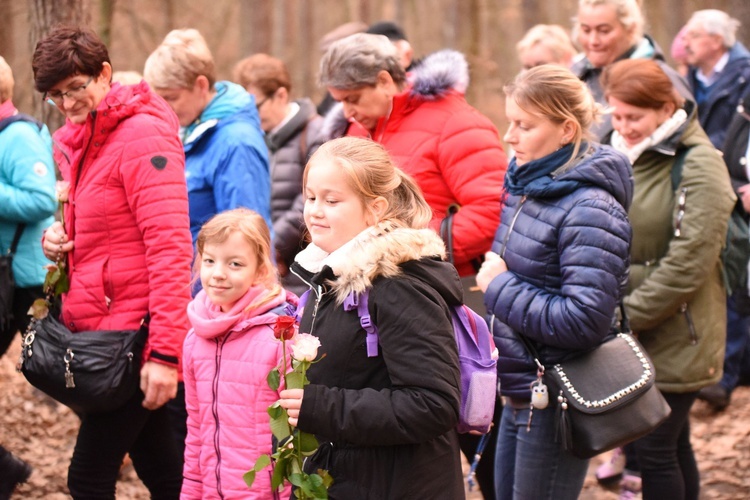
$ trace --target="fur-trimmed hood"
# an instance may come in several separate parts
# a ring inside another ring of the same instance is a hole
[[[352,292],[360,293],[373,286],[373,282],[378,278],[393,278],[405,273],[403,264],[412,261],[421,261],[425,264],[416,273],[412,266],[408,272],[435,287],[443,297],[455,296],[458,301],[461,296],[460,282],[457,273],[452,265],[437,259],[445,257],[445,247],[441,238],[432,229],[390,228],[382,223],[378,226],[369,228],[334,252],[329,254],[312,243],[295,257],[295,263],[310,274],[325,277],[326,284],[334,290],[338,301],[343,302],[344,298]],[[318,280],[311,276],[312,281]]]
[[[469,70],[467,61],[462,53],[452,50],[441,50],[426,57],[411,71],[407,75],[408,85],[402,94],[408,101],[417,100],[438,100],[445,96],[448,92],[453,91],[464,94],[469,84]],[[336,103],[325,116],[322,132],[327,139],[344,136],[350,123],[344,116],[342,103]]]

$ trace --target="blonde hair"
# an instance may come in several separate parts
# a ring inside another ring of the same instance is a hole
[[[4,58],[0,55],[0,103],[7,101],[13,97],[14,83],[14,79],[12,71],[10,67]]]
[[[360,196],[363,206],[367,207],[369,202],[379,197],[384,198],[389,205],[380,222],[389,222],[392,227],[426,228],[432,217],[432,213],[419,188],[413,179],[396,167],[392,159],[383,146],[368,139],[349,137],[344,137],[325,142],[310,158],[303,175],[303,186],[307,185],[307,179],[310,168],[315,162],[330,160],[339,166],[349,178],[351,187]]]
[[[263,217],[255,211],[245,208],[238,208],[222,212],[214,216],[204,224],[198,234],[196,245],[197,251],[194,266],[194,275],[199,276],[201,268],[202,255],[207,244],[220,244],[226,241],[233,233],[240,232],[247,243],[253,248],[257,262],[257,267],[255,277],[255,284],[264,286],[269,292],[249,306],[248,309],[256,308],[272,300],[283,292],[273,260],[270,231]]]
[[[642,12],[641,5],[639,0],[579,0],[578,11],[583,7],[589,6],[592,7],[602,5],[610,5],[615,7],[617,19],[627,30],[631,30],[631,36],[630,45],[634,44],[642,38],[644,34],[645,24],[645,19]],[[577,15],[574,19],[573,38],[577,40],[580,24]]]
[[[153,88],[162,89],[173,88],[192,89],[199,76],[205,76],[209,83],[209,88],[213,89],[216,79],[215,64],[211,53],[202,35],[196,29],[178,29],[168,33],[161,44],[147,59],[144,68],[144,78]]]
[[[508,99],[513,99],[518,106],[527,112],[541,116],[557,124],[561,124],[568,120],[572,122],[576,130],[572,141],[574,148],[570,160],[577,156],[583,141],[592,139],[590,129],[601,113],[601,106],[596,103],[586,85],[569,70],[560,66],[542,65],[521,73],[509,84],[503,88]]]
[[[537,45],[541,45],[549,49],[555,59],[555,63],[562,64],[565,60],[569,61],[576,54],[576,50],[567,32],[560,25],[555,25],[537,24],[527,31],[523,38],[516,45],[516,51],[519,56]]]
[[[139,72],[130,70],[131,71],[117,71],[113,72],[111,79],[113,83],[116,82],[122,85],[134,85],[138,84],[143,80],[143,76]]]

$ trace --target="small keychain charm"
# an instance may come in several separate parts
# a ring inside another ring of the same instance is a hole
[[[526,429],[529,433],[532,420],[533,412],[534,409],[542,410],[548,407],[549,401],[548,388],[543,382],[542,378],[544,374],[544,367],[537,361],[538,366],[537,379],[530,384],[531,396],[529,409],[530,411]]]
[[[65,387],[70,389],[71,388],[75,388],[74,376],[70,369],[70,363],[74,357],[74,354],[71,349],[67,349],[66,353],[63,358],[65,363],[65,371],[64,375],[65,379]]]
[[[531,402],[536,409],[544,409],[548,406],[549,402],[548,390],[546,385],[540,379],[531,384]]]

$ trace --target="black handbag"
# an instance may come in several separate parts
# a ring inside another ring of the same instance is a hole
[[[478,286],[476,280],[476,274],[460,278],[463,289],[463,303],[479,314],[484,316],[487,311],[484,302],[484,294]],[[450,263],[454,263],[453,254],[453,216],[459,211],[460,207],[456,204],[452,204],[447,208],[446,217],[441,221],[440,230],[440,235],[446,246],[447,259]],[[477,259],[473,263],[476,272],[481,266],[481,260]]]
[[[11,245],[7,253],[0,256],[0,332],[4,332],[10,328],[13,318],[13,301],[15,290],[15,281],[12,267],[13,257],[16,251],[19,242],[26,225],[24,224],[19,224],[16,229]],[[15,336],[15,331],[11,333]]]
[[[50,312],[44,319],[33,319],[24,335],[21,357],[21,371],[31,384],[54,399],[79,413],[95,413],[111,411],[123,406],[135,393],[139,387],[140,379],[141,356],[148,336],[148,314],[144,319],[139,330],[106,331],[85,331],[73,333]]]
[[[590,351],[571,360],[556,364],[544,370],[544,379],[549,388],[550,400],[557,403],[558,436],[564,449],[580,458],[587,459],[604,452],[626,444],[646,435],[667,419],[671,410],[655,384],[655,373],[652,362],[642,346],[630,332],[622,304],[621,333]],[[531,344],[524,337],[519,335],[526,347],[539,364],[539,357]]]

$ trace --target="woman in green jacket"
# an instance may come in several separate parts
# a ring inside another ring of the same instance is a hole
[[[643,498],[698,499],[699,475],[690,443],[689,412],[699,389],[721,379],[726,323],[726,295],[719,254],[725,239],[728,219],[736,200],[724,162],[698,123],[694,103],[679,96],[670,80],[657,63],[647,60],[624,60],[610,66],[603,72],[602,83],[612,114],[613,131],[609,139],[614,147],[628,156],[633,165],[635,192],[629,215],[632,224],[631,269],[625,306],[632,328],[653,360],[657,384],[673,411],[667,421],[649,435],[635,442],[633,446],[642,475]]]

